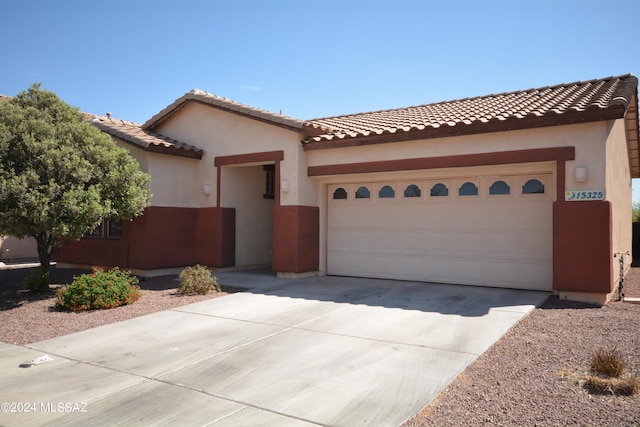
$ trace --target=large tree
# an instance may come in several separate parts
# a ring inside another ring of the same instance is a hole
[[[110,136],[93,126],[86,115],[62,101],[55,93],[41,89],[39,83],[7,100],[0,100],[0,235],[12,235],[19,238],[34,237],[43,272],[47,273],[53,253],[65,240],[77,240],[94,229],[105,219],[130,219],[141,214],[148,203],[150,176],[140,170],[139,165],[126,149],[117,146]]]

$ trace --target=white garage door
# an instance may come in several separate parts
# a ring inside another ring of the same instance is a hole
[[[332,275],[383,278],[544,290],[552,290],[552,174],[542,174],[419,181],[365,182],[328,186],[328,215],[327,272]]]

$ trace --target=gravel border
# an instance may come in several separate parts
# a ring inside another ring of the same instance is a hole
[[[402,426],[408,427],[434,426],[640,426],[640,394],[624,396],[589,394],[582,385],[593,352],[599,349],[618,349],[625,357],[628,371],[640,377],[640,305],[613,301],[602,307],[551,298],[545,304],[531,312],[461,374],[432,402]],[[191,303],[222,296],[237,289],[201,296],[180,296],[175,293],[178,283],[175,276],[147,278],[140,282],[142,297],[134,304],[113,309],[78,313],[56,311],[53,307],[55,289],[71,281],[74,276],[87,271],[51,268],[52,289],[48,295],[35,296],[20,290],[19,284],[31,269],[0,270],[0,341],[15,344],[26,344]],[[625,282],[626,296],[640,297],[640,268],[632,268]]]
[[[9,270],[0,270],[0,342],[22,345],[141,316],[204,300],[220,297],[237,289],[225,289],[219,293],[213,292],[207,295],[178,295],[176,291],[179,284],[176,276],[164,276],[148,278],[142,278],[139,284],[141,288],[141,298],[133,304],[106,310],[97,310],[78,313],[59,311],[54,308],[55,291],[65,284],[71,283],[73,277],[91,271],[70,269],[59,269],[52,267],[50,272],[51,284],[51,292],[41,295],[35,295],[20,289],[20,283],[33,269],[28,268]]]
[[[640,378],[640,305],[613,301],[602,307],[551,298],[524,318],[462,373],[432,402],[417,415],[403,425],[404,427],[435,426],[640,426],[640,390],[633,397],[608,394],[589,394],[583,386],[593,353],[600,349],[616,349],[622,353],[627,364],[627,372]],[[624,291],[627,297],[640,297],[640,268],[632,268],[625,281]]]

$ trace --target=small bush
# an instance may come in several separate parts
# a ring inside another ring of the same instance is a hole
[[[626,365],[620,352],[615,348],[611,350],[607,350],[599,349],[593,356],[590,367],[592,372],[598,375],[610,377],[619,377],[624,372]]]
[[[57,292],[55,304],[57,308],[76,312],[97,309],[108,309],[130,304],[138,300],[141,295],[137,277],[131,277],[129,272],[119,270],[117,267],[107,271],[94,267],[92,274],[86,274],[75,277],[72,283]]]
[[[186,267],[179,275],[180,283],[178,290],[178,294],[193,295],[197,294],[204,295],[212,291],[220,292],[221,288],[217,281],[217,278],[212,276],[211,272],[206,267],[199,265]]]
[[[49,291],[50,278],[48,273],[46,273],[42,267],[38,267],[38,268],[32,271],[22,282],[22,288],[35,293],[44,293]]]

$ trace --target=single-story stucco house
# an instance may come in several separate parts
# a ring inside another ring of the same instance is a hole
[[[314,274],[381,278],[552,291],[566,298],[604,303],[616,290],[619,267],[618,255],[632,251],[631,180],[639,176],[637,79],[633,74],[607,78],[417,106],[310,120],[300,120],[254,108],[194,88],[141,125],[108,117],[95,117],[94,124],[131,152],[151,178],[151,204],[140,218],[120,224],[107,222],[101,230],[59,251],[56,260],[67,265],[119,266],[150,275],[155,270],[201,264],[216,268],[268,265],[279,274],[292,277]]]

